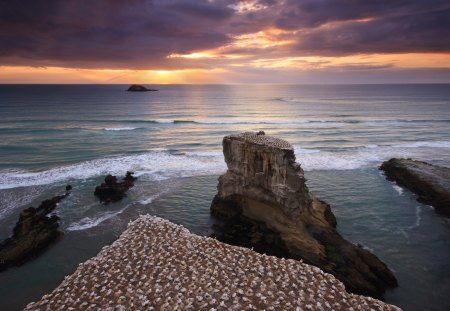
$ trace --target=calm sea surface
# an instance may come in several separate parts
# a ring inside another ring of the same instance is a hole
[[[169,85],[154,86],[160,92],[128,93],[125,85],[0,85],[0,241],[10,234],[21,210],[62,192],[66,184],[74,185],[73,193],[57,207],[56,214],[61,217],[61,228],[65,234],[64,238],[35,260],[22,266],[0,273],[0,310],[18,310],[53,289],[82,262],[116,239],[129,221],[144,213],[161,216],[183,225],[199,235],[211,234],[212,220],[209,215],[209,206],[216,191],[217,177],[226,170],[221,148],[222,136],[243,131],[263,130],[268,134],[286,139],[294,145],[297,158],[305,171],[309,187],[320,198],[331,204],[338,221],[338,229],[346,238],[369,248],[394,270],[400,286],[386,294],[386,300],[407,310],[450,310],[450,222],[436,214],[431,207],[418,203],[413,194],[385,180],[377,168],[383,161],[392,157],[408,157],[450,167],[450,85],[378,85],[322,86],[270,85],[259,86]],[[122,202],[103,206],[94,198],[93,191],[107,173],[122,175],[128,170],[134,171],[139,179]]]

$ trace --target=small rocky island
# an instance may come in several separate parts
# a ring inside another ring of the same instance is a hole
[[[20,265],[39,255],[49,246],[58,240],[63,234],[59,229],[59,217],[55,215],[48,215],[54,211],[59,202],[68,196],[72,187],[67,185],[65,194],[56,196],[50,199],[44,200],[37,208],[31,207],[27,208],[20,213],[19,219],[14,227],[12,236],[0,243],[0,271],[4,270],[12,266]]]
[[[127,91],[132,92],[142,92],[155,91],[159,91],[155,89],[149,89],[141,85],[133,84],[127,90]]]
[[[211,207],[212,214],[224,222],[224,228],[234,228],[240,223],[244,229],[219,233],[215,237],[225,242],[248,247],[254,247],[258,252],[258,247],[265,244],[263,252],[285,258],[301,259],[332,274],[345,284],[347,291],[381,298],[386,288],[397,287],[397,280],[385,264],[369,251],[345,240],[336,230],[336,220],[328,204],[316,198],[308,189],[302,168],[296,161],[293,148],[287,141],[259,133],[247,132],[236,135],[226,136],[223,140],[223,152],[228,169],[226,173],[219,178],[218,193],[214,198]]]
[[[402,159],[392,158],[381,165],[380,169],[384,171],[387,179],[391,181],[395,181],[398,185],[403,186],[418,195],[417,199],[421,202],[432,205],[437,212],[447,217],[450,217],[450,168],[433,165],[422,161],[418,161],[410,159]]]

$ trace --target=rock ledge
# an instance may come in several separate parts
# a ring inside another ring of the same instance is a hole
[[[418,195],[418,200],[423,203],[432,205],[438,212],[447,217],[450,217],[450,168],[433,165],[425,162],[408,159],[400,159],[392,158],[381,165],[380,169],[384,171],[387,179],[396,182],[401,186],[405,187]]]

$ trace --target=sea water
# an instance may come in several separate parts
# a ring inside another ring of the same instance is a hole
[[[240,132],[264,130],[267,134],[286,139],[294,145],[297,160],[305,171],[309,187],[320,198],[331,204],[338,221],[338,231],[352,242],[362,244],[388,264],[398,278],[399,287],[386,293],[386,301],[409,310],[448,310],[450,306],[450,222],[436,213],[433,208],[417,202],[414,194],[386,180],[378,168],[383,161],[393,157],[408,157],[450,167],[450,85],[153,85],[160,91],[139,93],[125,92],[126,85],[0,85],[0,240],[8,237],[22,209],[64,192],[65,185],[72,184],[72,194],[59,204],[55,211],[60,218],[64,238],[36,259],[23,265],[0,273],[0,310],[17,310],[52,290],[83,261],[93,256],[104,246],[113,242],[125,228],[127,223],[141,214],[148,213],[166,218],[201,235],[210,235],[213,222],[210,216],[209,207],[216,190],[218,176],[226,171],[221,144],[223,136]],[[127,170],[134,171],[138,180],[125,199],[118,203],[101,205],[92,193],[107,173],[123,176]]]

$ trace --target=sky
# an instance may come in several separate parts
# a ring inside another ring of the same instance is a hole
[[[89,1],[69,0],[34,0],[30,1],[1,1],[0,6],[0,83],[136,83],[149,84],[182,83],[289,83],[295,84],[388,83],[450,83],[450,0],[255,0],[245,1],[223,0],[96,0]]]

